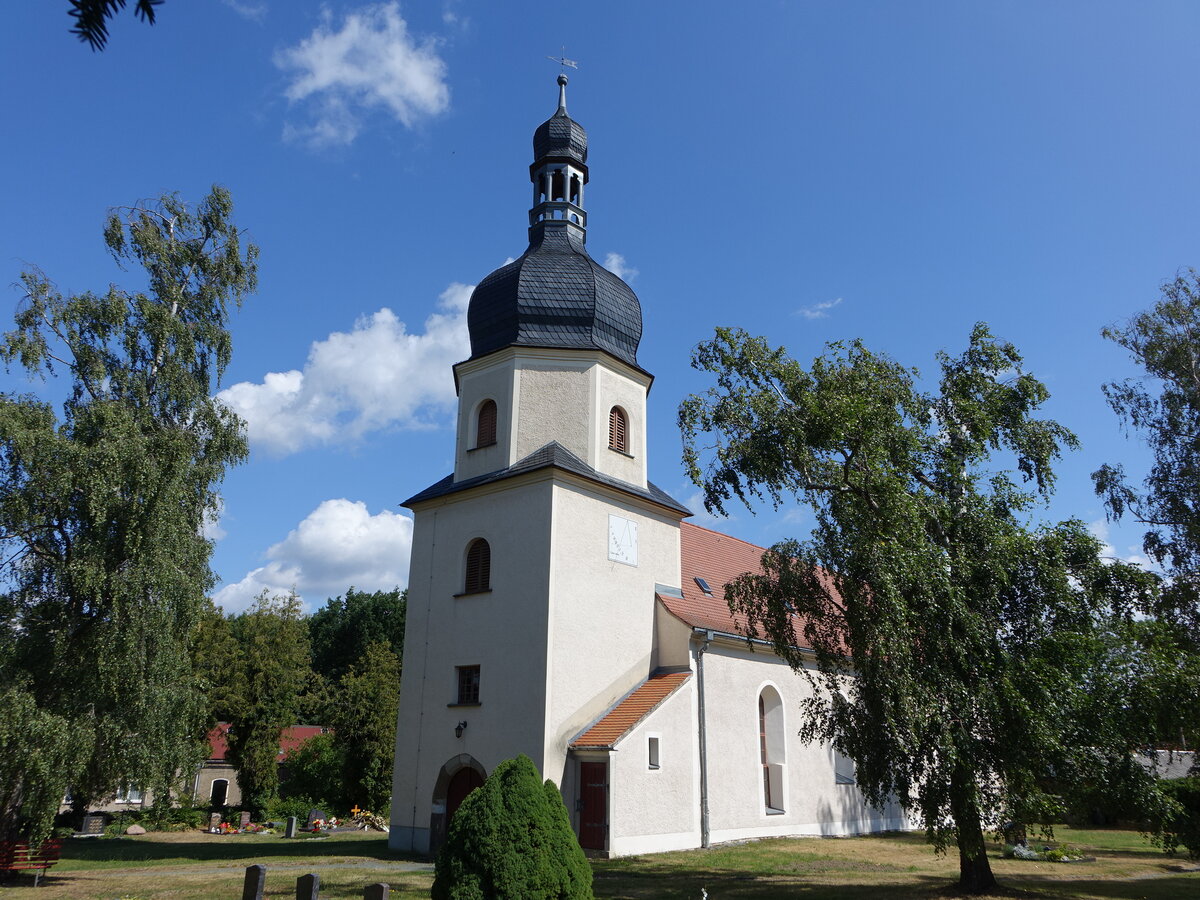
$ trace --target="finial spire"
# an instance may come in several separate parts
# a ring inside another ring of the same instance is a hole
[[[557,79],[559,87],[559,91],[558,112],[564,115],[567,115],[566,102],[566,86],[568,82],[568,77],[564,74],[560,74]]]

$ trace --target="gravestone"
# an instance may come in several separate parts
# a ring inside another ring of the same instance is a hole
[[[390,892],[390,888],[388,884],[384,883],[378,883],[365,887],[363,896],[364,900],[389,900]]]
[[[219,830],[223,816],[219,813],[212,813],[210,816],[209,831],[215,833]]]
[[[88,814],[83,817],[80,833],[86,835],[98,835],[103,834],[106,817],[102,814]]]
[[[325,821],[328,818],[325,812],[315,808],[311,808],[309,812],[305,828],[311,828],[317,820]]]
[[[239,827],[243,829],[250,824],[251,818],[251,813],[248,811],[241,811],[239,819]]]
[[[251,865],[246,870],[242,896],[242,900],[262,900],[265,881],[266,867],[262,865]]]
[[[295,838],[298,831],[298,819],[294,816],[289,816],[286,821],[285,832],[285,838]]]
[[[296,900],[318,900],[318,896],[320,883],[319,875],[315,874],[307,874],[297,879],[296,892]]]

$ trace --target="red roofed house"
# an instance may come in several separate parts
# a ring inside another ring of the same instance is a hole
[[[237,807],[241,805],[241,791],[237,781],[237,771],[227,758],[228,750],[227,734],[231,727],[229,723],[218,723],[208,734],[210,749],[209,757],[196,773],[192,795],[198,805],[219,807],[224,806]],[[287,754],[315,736],[325,733],[326,729],[321,726],[296,725],[285,728],[280,736],[280,745],[277,758],[280,763]]]
[[[478,283],[467,311],[472,356],[454,367],[458,412],[454,473],[405,501],[414,514],[405,650],[397,733],[390,842],[397,849],[433,852],[459,803],[499,762],[523,752],[560,787],[581,844],[591,853],[617,855],[670,850],[761,836],[860,833],[908,826],[899,806],[876,811],[864,803],[849,766],[828,747],[799,740],[799,708],[810,687],[763,644],[748,645],[723,598],[724,585],[735,575],[758,568],[762,548],[682,521],[691,512],[647,480],[646,399],[653,378],[635,357],[642,330],[640,302],[626,283],[588,256],[583,190],[589,179],[586,132],[567,113],[563,75],[557,112],[535,131],[528,250]],[[652,178],[669,185],[669,167]]]

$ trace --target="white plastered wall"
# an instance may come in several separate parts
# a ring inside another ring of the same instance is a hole
[[[489,773],[499,761],[525,752],[542,768],[546,682],[545,649],[547,641],[546,599],[550,565],[550,522],[552,489],[548,471],[424,503],[415,509],[405,646],[405,676],[401,683],[392,802],[392,847],[411,849],[427,848],[432,796],[438,773],[447,761],[463,753],[475,757]],[[488,540],[491,550],[491,591],[461,597],[466,547],[477,536]],[[480,706],[456,706],[456,666],[480,665]],[[462,738],[455,737],[455,724],[467,721]]]
[[[658,852],[696,847],[700,842],[698,762],[695,711],[695,677],[687,681],[617,743],[614,752],[609,754],[612,799],[610,807],[609,854],[613,856]],[[658,738],[659,768],[653,769],[649,766],[648,747],[650,737]]]
[[[554,494],[553,560],[550,586],[551,610],[547,649],[550,687],[546,696],[546,776],[559,783],[566,767],[567,741],[648,676],[652,670],[655,605],[654,583],[678,584],[680,560],[678,516],[614,491],[610,491],[564,475],[556,484]],[[638,533],[637,566],[609,560],[609,514],[636,522]]]
[[[799,737],[801,701],[811,694],[808,682],[762,646],[752,653],[743,643],[714,642],[704,655],[710,820],[710,839],[713,843],[757,837],[793,835],[842,835],[908,828],[908,824],[898,803],[879,811],[865,803],[856,785],[835,784],[833,753],[829,745],[803,742]],[[759,740],[758,695],[768,683],[779,692],[784,717],[783,732],[785,738],[784,809],[780,814],[767,813],[763,797],[763,781]]]
[[[505,468],[517,459],[513,456],[512,432],[518,396],[516,379],[513,374],[514,362],[511,354],[490,356],[485,364],[459,364],[459,395],[455,471],[455,481],[459,481]],[[497,442],[489,447],[477,447],[477,417],[480,406],[486,399],[491,399],[497,404]]]
[[[644,489],[646,485],[646,399],[651,377],[599,351],[575,351],[510,347],[479,360],[472,360],[456,365],[459,397],[455,482],[504,469],[554,440],[599,471]],[[478,410],[486,398],[497,403],[497,443],[490,447],[478,448],[476,430]],[[629,453],[609,450],[609,414],[613,406],[619,406],[626,412]]]
[[[585,360],[524,360],[519,371],[520,382],[516,434],[515,459],[519,460],[552,441],[556,441],[582,459],[587,460],[590,424],[587,412],[592,363]]]
[[[643,488],[646,486],[646,437],[645,416],[648,381],[638,373],[605,359],[594,369],[594,398],[593,419],[596,425],[592,435],[592,465],[600,472]],[[626,413],[628,453],[623,453],[609,449],[609,417],[613,406],[618,406]]]

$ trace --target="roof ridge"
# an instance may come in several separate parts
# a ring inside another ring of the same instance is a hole
[[[692,522],[682,522],[681,527],[685,526],[713,534],[730,539],[765,552],[768,548],[754,543],[739,537],[702,526]]]

